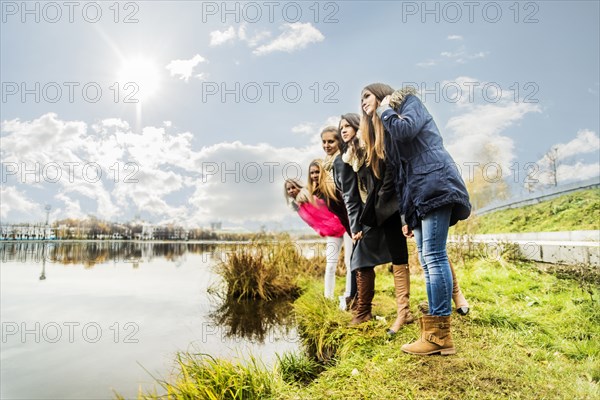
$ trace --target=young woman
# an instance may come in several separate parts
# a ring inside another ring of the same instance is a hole
[[[372,300],[374,296],[375,275],[374,266],[390,262],[390,256],[385,241],[383,230],[379,228],[372,228],[361,223],[360,218],[363,212],[367,198],[367,188],[371,179],[369,170],[365,164],[365,156],[364,145],[359,139],[357,135],[358,122],[359,118],[357,114],[347,114],[342,116],[340,124],[341,135],[343,140],[342,148],[344,153],[333,160],[333,174],[336,185],[342,194],[349,218],[354,244],[351,260],[352,271],[356,278],[356,290],[351,292],[356,296],[349,297],[348,302],[352,304],[353,318],[351,324],[355,325],[372,319]]]
[[[365,87],[361,94],[361,105],[365,121],[363,134],[369,135],[373,129],[374,142],[371,162],[375,158],[388,158],[399,174],[396,184],[402,203],[401,208],[409,228],[413,231],[425,276],[429,313],[421,317],[421,338],[416,342],[402,346],[402,351],[412,354],[455,354],[455,350],[450,331],[451,319],[451,302],[453,283],[452,273],[446,250],[448,228],[460,220],[468,218],[470,211],[470,204],[466,187],[449,153],[444,149],[442,138],[429,112],[410,89],[396,92],[386,84],[373,84]],[[390,107],[390,99],[395,108]]]
[[[327,238],[326,257],[327,261],[326,266],[324,296],[330,299],[334,299],[335,273],[340,249],[345,229],[336,215],[330,212],[324,200],[317,197],[312,196],[306,188],[296,179],[286,179],[284,183],[285,194],[288,205],[297,212],[299,216],[321,236]],[[311,162],[311,169],[312,175],[319,179]]]
[[[340,150],[341,138],[337,128],[333,126],[328,126],[322,130],[320,135],[323,149],[326,154],[323,164],[323,170],[328,174],[323,174],[322,185],[327,185],[328,189],[319,191],[315,194],[325,200],[330,211],[338,217],[346,229],[346,233],[343,237],[344,247],[344,255],[346,270],[346,278],[344,295],[339,297],[339,306],[341,310],[350,310],[350,299],[354,298],[356,294],[356,274],[352,273],[350,264],[352,249],[352,242],[347,210],[344,203],[342,194],[339,189],[334,185],[333,172],[333,164],[335,159],[340,156]]]
[[[414,322],[414,318],[410,310],[409,302],[410,298],[410,272],[408,262],[408,251],[406,238],[402,232],[402,224],[399,212],[398,199],[396,192],[396,176],[397,172],[377,150],[378,139],[370,124],[370,119],[364,117],[359,124],[365,130],[361,130],[365,144],[365,151],[366,155],[365,162],[371,170],[372,182],[369,189],[369,196],[374,196],[370,203],[371,207],[374,207],[370,223],[373,226],[378,226],[382,228],[385,234],[385,242],[392,259],[392,269],[397,307],[397,315],[395,320],[388,330],[388,335],[395,335],[403,325]],[[346,128],[356,132],[357,126],[351,126],[347,120]]]

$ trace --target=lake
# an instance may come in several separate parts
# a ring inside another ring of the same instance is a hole
[[[173,370],[176,351],[189,351],[229,359],[243,359],[252,354],[270,366],[277,360],[275,354],[299,348],[299,338],[293,326],[291,307],[288,303],[248,303],[236,305],[227,304],[215,291],[221,281],[213,268],[233,247],[184,243],[111,242],[0,242],[0,313],[2,325],[1,364],[1,398],[8,399],[114,399],[114,391],[128,398],[134,398],[140,388],[145,391],[159,388],[152,377],[168,378]]]

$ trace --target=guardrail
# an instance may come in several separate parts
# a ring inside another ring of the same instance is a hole
[[[447,242],[461,246],[469,246],[474,243],[483,245],[486,254],[498,254],[505,250],[507,244],[515,244],[518,248],[519,256],[530,261],[567,265],[578,265],[582,264],[600,267],[600,230],[588,231],[543,232],[525,233],[483,234],[467,236],[450,236]]]

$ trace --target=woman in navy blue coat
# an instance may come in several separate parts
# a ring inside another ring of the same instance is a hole
[[[394,92],[392,88],[384,84],[373,84],[365,87],[361,94],[361,105],[364,119],[372,121],[376,139],[374,150],[379,157],[389,159],[390,163],[397,166],[399,175],[396,182],[401,200],[401,210],[407,224],[414,234],[421,264],[425,274],[429,312],[421,318],[421,338],[416,342],[402,346],[403,351],[412,354],[452,354],[456,353],[450,332],[453,278],[446,250],[446,243],[449,227],[469,216],[471,208],[466,187],[452,158],[443,146],[443,140],[431,115],[411,89]]]

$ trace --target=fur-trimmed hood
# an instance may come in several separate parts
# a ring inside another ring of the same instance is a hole
[[[417,95],[417,92],[415,88],[411,86],[407,86],[397,90],[393,92],[390,98],[390,102],[389,103],[392,108],[396,110],[400,107],[406,98],[410,95]]]

